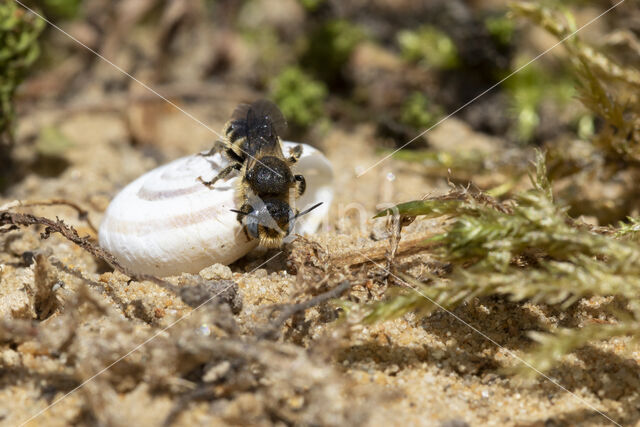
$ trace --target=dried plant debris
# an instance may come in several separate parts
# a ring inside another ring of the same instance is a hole
[[[621,303],[601,308],[611,317],[607,325],[590,325],[574,329],[550,330],[548,336],[538,332],[531,337],[544,343],[540,348],[533,348],[529,359],[537,369],[549,369],[564,355],[590,342],[626,335],[638,336],[640,329],[640,246],[632,241],[615,239],[614,234],[625,233],[626,228],[601,234],[579,226],[566,215],[566,209],[554,203],[543,157],[539,152],[536,173],[532,180],[533,188],[516,196],[511,205],[490,203],[487,196],[481,197],[472,193],[458,191],[451,197],[404,203],[395,209],[403,215],[451,216],[445,232],[428,240],[432,244],[437,244],[436,253],[441,260],[451,263],[453,267],[451,274],[444,278],[434,277],[424,283],[402,274],[403,281],[414,290],[392,290],[398,295],[372,305],[365,321],[371,322],[395,317],[416,309],[425,315],[441,307],[451,309],[480,297],[503,295],[513,301],[558,306],[565,310],[584,298],[596,296],[616,298]]]
[[[269,423],[277,420],[289,424],[309,424],[328,425],[361,424],[367,417],[366,412],[342,397],[351,387],[333,368],[310,356],[302,349],[286,344],[239,337],[228,305],[214,305],[205,310],[197,310],[170,328],[140,328],[99,302],[99,297],[87,288],[78,293],[65,312],[53,322],[37,324],[24,321],[3,321],[0,330],[1,341],[22,345],[23,350],[46,356],[40,363],[44,373],[60,371],[59,376],[47,376],[45,387],[52,391],[50,404],[71,405],[68,409],[76,413],[74,418],[83,423],[122,424],[131,420],[134,412],[139,423],[146,425],[171,425],[184,423],[180,414],[187,409],[197,412],[209,422],[244,424]],[[140,411],[133,401],[149,403],[154,410]],[[54,415],[46,412],[39,421],[45,423]]]
[[[59,279],[56,271],[50,263],[47,257],[44,254],[40,253],[35,256],[34,281],[34,287],[33,291],[34,305],[37,316],[40,320],[45,319],[51,315],[57,309],[59,302],[56,296],[56,291],[65,285]]]

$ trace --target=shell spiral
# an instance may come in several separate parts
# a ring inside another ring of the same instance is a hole
[[[123,265],[136,272],[164,276],[187,272],[194,273],[213,263],[229,264],[243,256],[257,245],[257,240],[248,240],[231,209],[238,209],[235,199],[235,184],[237,177],[218,181],[211,190],[196,179],[201,176],[205,180],[211,180],[228,163],[220,154],[209,156],[193,155],[181,158],[146,173],[125,187],[110,203],[99,230],[100,245],[114,255]],[[289,142],[284,142],[284,152],[297,145],[303,145],[303,154],[294,168],[294,172],[303,174],[307,182],[307,189],[304,195],[296,201],[296,208],[303,209],[314,203],[324,202],[319,208],[298,219],[294,232],[302,234],[314,233],[327,215],[333,196],[333,173],[331,165],[321,152],[308,145]]]

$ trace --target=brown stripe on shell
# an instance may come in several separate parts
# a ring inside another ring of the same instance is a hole
[[[194,193],[199,191],[206,187],[204,184],[196,182],[193,186],[188,187],[179,189],[169,190],[147,190],[144,186],[140,188],[136,195],[139,198],[146,201],[155,201],[178,197]]]
[[[213,206],[194,212],[157,219],[148,219],[137,221],[131,221],[107,216],[107,230],[111,232],[130,235],[144,236],[161,230],[165,230],[183,228],[210,220],[216,220],[223,224],[217,217],[227,209],[220,206]]]

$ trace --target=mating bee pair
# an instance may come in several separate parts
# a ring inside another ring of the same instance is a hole
[[[299,160],[303,148],[299,145],[290,150],[289,157],[284,156],[280,136],[286,129],[286,121],[277,106],[269,101],[261,100],[250,104],[242,104],[236,108],[224,129],[224,141],[219,141],[205,157],[221,151],[231,164],[221,170],[211,181],[199,180],[210,188],[219,180],[228,178],[233,172],[240,172],[240,178],[237,189],[237,201],[241,206],[239,210],[232,210],[237,216],[247,237],[259,239],[261,245],[267,247],[279,247],[284,239],[293,229],[296,219],[318,207],[321,202],[302,212],[292,209],[292,203],[306,191],[306,181],[302,175],[292,173],[291,167]]]

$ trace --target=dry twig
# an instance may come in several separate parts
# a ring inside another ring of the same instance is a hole
[[[48,199],[50,200],[32,201],[29,200],[25,201],[17,201],[8,205],[8,207],[15,208],[21,208],[43,206],[67,206],[75,210],[78,214],[78,219],[87,223],[90,228],[97,236],[98,230],[89,218],[89,212],[76,203],[65,199]]]
[[[42,239],[47,239],[53,233],[59,233],[67,239],[88,252],[95,257],[104,261],[112,267],[136,281],[150,281],[178,295],[178,287],[166,281],[155,276],[144,274],[139,274],[132,272],[117,261],[112,254],[93,243],[88,236],[80,237],[75,229],[65,224],[62,220],[58,219],[54,221],[50,219],[29,214],[18,213],[5,210],[0,212],[0,233],[5,233],[22,227],[26,227],[34,225],[41,225],[45,227],[44,231],[40,234]]]
[[[259,335],[260,338],[268,338],[275,339],[278,337],[280,328],[289,318],[310,308],[315,307],[328,301],[340,297],[341,295],[352,287],[352,282],[345,280],[333,288],[306,301],[297,304],[279,305],[274,307],[275,310],[281,310],[281,314],[263,331]]]
[[[332,264],[337,267],[356,267],[360,265],[372,262],[383,261],[388,257],[389,245],[388,241],[384,240],[366,248],[341,252],[332,255],[330,259]],[[435,244],[425,244],[426,240],[437,235],[439,230],[420,232],[408,235],[404,240],[399,240],[394,256],[406,256],[425,251],[434,248]]]

